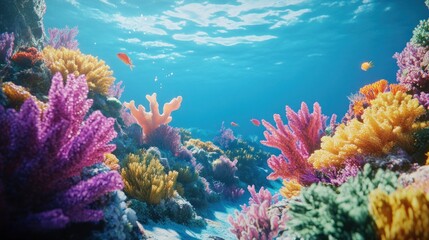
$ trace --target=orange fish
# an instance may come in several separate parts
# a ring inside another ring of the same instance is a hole
[[[133,65],[131,60],[127,54],[123,53],[118,53],[117,55],[119,59],[123,61],[125,64],[129,65],[131,70],[133,69],[134,65]]]
[[[236,127],[240,126],[236,123],[234,122],[229,123],[232,125],[230,126]]]
[[[260,126],[260,121],[257,119],[251,119],[250,121],[254,124],[252,125],[259,126]]]
[[[366,71],[374,66],[372,62],[373,61],[368,61],[370,62],[363,62],[361,65],[361,69],[364,71]]]

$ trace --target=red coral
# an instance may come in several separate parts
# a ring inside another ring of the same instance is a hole
[[[15,53],[12,57],[12,61],[23,67],[31,67],[37,62],[42,60],[43,56],[35,47],[27,47],[23,48],[20,48],[18,52]]]

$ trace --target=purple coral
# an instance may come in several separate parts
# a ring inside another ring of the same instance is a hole
[[[236,166],[238,161],[236,158],[233,162],[227,157],[223,155],[221,157],[216,160],[212,162],[213,175],[214,179],[218,180],[228,185],[230,185],[238,181],[238,177],[234,175],[237,170]]]
[[[10,59],[12,55],[14,44],[15,36],[14,38],[14,33],[9,33],[5,32],[5,33],[0,34],[0,64],[6,63],[10,63]]]
[[[228,128],[225,128],[224,123],[223,121],[222,124],[220,131],[219,129],[219,135],[217,135],[214,139],[214,143],[215,143],[221,147],[223,149],[227,149],[231,143],[232,142],[235,140],[236,140],[236,138],[233,133],[232,129]]]
[[[107,144],[117,135],[113,127],[114,119],[106,118],[98,111],[93,112],[85,121],[84,119],[93,101],[87,98],[88,87],[84,76],[76,77],[69,75],[64,86],[61,74],[57,73],[52,79],[52,85],[49,92],[49,106],[42,113],[32,99],[27,100],[22,106],[19,112],[12,109],[7,110],[0,106],[0,173],[0,211],[2,215],[0,222],[0,229],[14,234],[24,233],[28,231],[41,231],[64,228],[69,223],[77,222],[100,221],[103,217],[102,210],[90,208],[92,203],[106,193],[122,188],[123,184],[120,176],[117,172],[112,171],[96,175],[86,180],[82,180],[81,173],[84,168],[103,161],[103,154],[109,153],[115,149],[115,145]]]
[[[163,150],[167,150],[171,152],[173,155],[177,155],[180,151],[181,147],[180,135],[178,130],[170,126],[166,125],[161,125],[161,126],[157,128],[152,132],[146,136],[145,135],[144,142],[150,146],[154,146],[159,148]]]
[[[76,27],[70,29],[67,25],[65,29],[52,28],[48,29],[49,35],[49,39],[47,45],[49,45],[56,49],[63,47],[74,50],[78,49],[78,41],[74,39],[76,37],[78,33],[78,28]]]
[[[279,114],[274,114],[274,119],[276,123],[276,128],[267,121],[262,120],[263,126],[267,129],[264,133],[266,140],[260,141],[264,145],[279,149],[282,153],[278,156],[272,155],[268,160],[268,166],[275,171],[266,178],[274,180],[278,178],[287,179],[296,179],[300,184],[307,185],[319,181],[314,168],[307,160],[311,153],[320,147],[321,138],[325,133],[325,127],[326,117],[322,115],[320,105],[316,102],[313,107],[313,113],[310,114],[307,105],[303,102],[299,111],[296,114],[290,107],[286,106],[286,114],[289,125],[284,124]]]
[[[232,226],[231,232],[236,235],[237,239],[254,239],[267,240],[274,239],[283,228],[284,231],[287,219],[285,215],[278,215],[268,210],[270,207],[278,202],[278,194],[273,195],[267,190],[262,187],[257,194],[255,190],[255,186],[247,186],[252,198],[249,199],[249,207],[245,204],[241,206],[241,212],[235,211],[235,219],[231,216],[227,217]]]
[[[426,48],[414,45],[412,43],[408,43],[404,49],[401,53],[395,53],[393,57],[397,59],[397,64],[399,68],[397,75],[397,80],[403,85],[412,90],[414,94],[420,94],[421,91],[428,92],[429,90],[429,53]]]
[[[124,91],[125,87],[121,87],[123,82],[124,81],[120,81],[115,84],[112,84],[109,89],[108,92],[108,96],[118,98],[116,99],[120,99],[121,96]]]

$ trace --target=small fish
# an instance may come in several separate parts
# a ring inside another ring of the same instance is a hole
[[[258,119],[251,119],[250,121],[254,124],[252,125],[259,126],[260,126],[261,123],[260,122]]]
[[[240,126],[236,123],[232,121],[230,124],[232,125],[230,126],[236,127]]]
[[[374,66],[372,61],[366,61],[368,62],[363,62],[361,65],[361,69],[364,71],[366,71]]]
[[[118,53],[117,55],[119,59],[123,61],[125,64],[129,65],[131,70],[133,69],[134,65],[133,65],[131,60],[127,54],[123,53]]]

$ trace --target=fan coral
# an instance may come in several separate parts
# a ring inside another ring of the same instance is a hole
[[[38,51],[35,47],[24,47],[26,48],[21,48],[11,57],[12,61],[25,68],[31,67],[35,64],[43,59],[43,55],[40,53]],[[62,77],[66,78],[66,75]]]
[[[227,129],[224,125],[224,122],[222,122],[221,128],[219,131],[219,135],[216,136],[213,141],[223,149],[227,149],[229,148],[229,144],[235,140],[236,140],[236,138],[233,133],[232,129],[228,128]]]
[[[5,32],[5,33],[0,34],[0,64],[7,63],[11,62],[10,61],[10,58],[12,55],[14,44],[15,36],[14,38],[14,33],[9,33]]]
[[[56,49],[63,47],[73,50],[77,50],[78,48],[78,43],[75,39],[78,33],[78,28],[76,27],[70,29],[67,25],[65,29],[52,28],[48,29],[49,35],[49,39],[47,43],[47,45],[48,45]]]
[[[155,205],[160,203],[162,199],[171,198],[175,192],[174,187],[175,187],[178,174],[176,171],[171,171],[166,174],[163,167],[158,158],[150,153],[143,153],[139,155],[130,154],[127,158],[126,163],[122,169],[121,174],[124,181],[124,191],[132,197],[145,202]]]
[[[429,239],[429,195],[421,190],[411,187],[403,189],[400,189],[390,194],[390,195],[380,189],[375,189],[369,196],[369,210],[374,219],[377,227],[378,233],[382,240],[389,239],[389,240],[402,239]]]
[[[300,110],[296,113],[286,105],[286,115],[290,126],[284,124],[279,114],[274,114],[274,119],[276,123],[277,129],[265,120],[262,121],[263,126],[268,130],[263,133],[266,139],[260,142],[267,146],[277,148],[281,150],[281,155],[277,156],[272,155],[268,160],[268,165],[274,172],[269,175],[267,179],[275,179],[280,178],[285,179],[296,180],[298,183],[307,185],[318,181],[313,166],[307,162],[308,156],[315,150],[319,148],[320,144],[320,139],[324,134],[326,118],[322,115],[320,105],[316,102],[313,107],[313,113],[310,114],[307,105],[303,102]]]
[[[152,132],[147,135],[145,135],[144,140],[146,144],[150,146],[154,146],[162,150],[166,150],[171,152],[173,155],[177,155],[182,146],[181,145],[180,137],[179,132],[178,130],[170,126],[166,125],[161,125]]]
[[[326,168],[331,166],[336,167],[341,167],[347,159],[359,154],[367,154],[378,155],[387,154],[395,145],[409,152],[413,151],[413,133],[427,125],[426,123],[416,122],[417,118],[425,113],[425,109],[419,103],[417,99],[413,99],[411,95],[399,91],[395,94],[388,92],[379,94],[376,99],[371,101],[371,106],[366,109],[362,115],[363,123],[353,118],[347,125],[343,124],[336,129],[336,133],[331,137],[326,136],[322,138],[321,150],[317,150],[307,159],[317,169]]]
[[[8,99],[9,103],[8,104],[16,109],[19,109],[22,104],[28,99],[31,98],[42,111],[48,107],[44,103],[40,101],[24,88],[24,87],[13,84],[15,83],[10,82],[6,82],[2,84],[2,90],[5,95]]]
[[[143,130],[143,135],[146,136],[162,125],[167,125],[172,120],[171,113],[176,110],[179,109],[182,101],[182,97],[180,96],[172,99],[169,103],[165,103],[163,107],[163,114],[159,114],[159,105],[156,99],[157,95],[155,92],[151,95],[146,95],[146,99],[150,102],[150,111],[146,112],[144,107],[141,105],[138,106],[138,110],[135,106],[135,102],[131,101],[128,103],[124,102],[124,106],[130,109],[131,113]]]
[[[388,192],[392,192],[396,189],[397,181],[397,177],[393,172],[380,170],[376,172],[367,164],[361,173],[336,189],[331,186],[325,186],[321,184],[314,184],[309,187],[302,190],[300,196],[290,200],[288,215],[290,219],[288,222],[289,234],[300,239],[376,239],[375,229],[375,225],[368,210],[368,196],[372,190],[378,188]]]
[[[12,109],[6,110],[0,106],[0,184],[0,211],[2,215],[0,221],[0,228],[3,234],[10,232],[14,234],[25,234],[26,230],[35,231],[40,231],[65,228],[68,223],[79,222],[98,221],[103,218],[103,211],[91,208],[91,204],[106,193],[123,187],[120,175],[114,171],[98,174],[86,180],[80,179],[80,174],[84,168],[103,161],[103,155],[114,150],[115,146],[107,144],[117,135],[113,128],[114,119],[107,119],[98,111],[92,112],[84,122],[85,117],[93,101],[87,99],[88,90],[84,76],[76,77],[69,75],[65,87],[60,74],[56,74],[52,79],[52,85],[49,92],[49,107],[41,114],[39,109],[31,98],[24,103],[18,113]]]
[[[46,64],[52,73],[60,72],[64,77],[69,74],[73,74],[76,76],[83,74],[86,76],[87,83],[90,91],[93,91],[107,96],[110,87],[116,79],[112,76],[113,72],[105,62],[93,56],[83,54],[78,50],[72,50],[65,48],[55,49],[49,46],[43,49],[43,53]]]
[[[237,239],[247,239],[270,240],[276,238],[280,230],[284,229],[287,220],[285,215],[277,214],[268,210],[270,207],[278,202],[278,195],[273,195],[267,190],[262,187],[257,193],[254,186],[247,186],[252,198],[249,199],[249,207],[245,204],[241,206],[241,212],[235,211],[235,219],[231,216],[227,217],[232,226],[231,232],[236,235]]]

